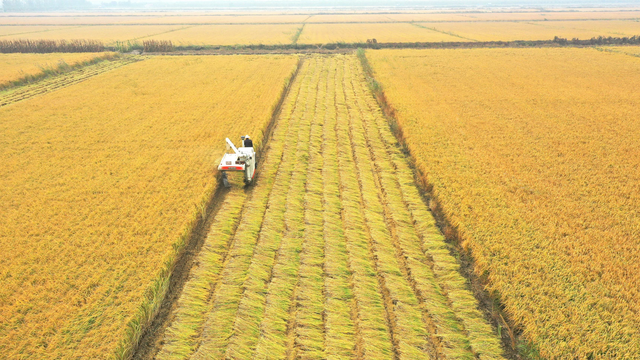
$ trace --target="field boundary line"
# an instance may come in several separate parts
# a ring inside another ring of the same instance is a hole
[[[147,297],[148,302],[141,305],[139,313],[127,326],[127,338],[121,341],[114,355],[116,359],[142,359],[154,357],[158,351],[157,344],[168,324],[172,308],[178,300],[187,280],[195,259],[206,238],[208,231],[206,227],[209,219],[213,219],[223,202],[228,190],[219,185],[219,177],[215,183],[216,189],[210,195],[206,195],[203,204],[204,210],[189,227],[174,246],[174,255],[170,262],[165,263],[165,267],[153,285]],[[279,100],[272,112],[271,118],[260,143],[256,145],[260,152],[266,151],[273,129],[275,122],[282,110],[282,105],[292,86],[301,68],[303,59],[299,57],[297,66],[283,87]],[[258,165],[264,163],[264,157],[260,156]],[[257,172],[255,182],[260,172]]]
[[[517,333],[519,328],[503,310],[503,306],[498,296],[487,291],[487,281],[474,272],[475,260],[470,252],[462,247],[460,238],[456,230],[438,204],[438,200],[433,193],[433,187],[415,164],[415,156],[411,154],[403,136],[402,129],[397,120],[395,110],[388,101],[381,84],[375,78],[375,74],[369,63],[364,51],[357,51],[361,64],[372,94],[378,104],[385,119],[407,158],[409,167],[413,170],[415,183],[419,190],[423,201],[435,219],[437,226],[447,242],[452,246],[449,250],[452,256],[459,259],[460,267],[460,274],[469,281],[471,290],[479,305],[481,311],[488,322],[495,328],[506,328],[507,332],[502,332],[500,339],[507,358],[512,359],[528,358],[520,353],[517,346],[520,342]]]

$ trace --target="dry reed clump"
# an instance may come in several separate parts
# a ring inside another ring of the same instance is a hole
[[[143,40],[143,48],[144,52],[170,52],[174,50],[174,47],[172,42],[168,40]]]
[[[80,39],[72,40],[47,40],[43,39],[37,40],[18,39],[14,40],[0,40],[0,53],[67,53],[90,52],[101,52],[105,51],[105,46],[101,41],[95,40],[84,40]]]
[[[406,144],[427,182],[432,185],[432,195],[464,247],[474,256],[477,275],[488,282],[488,290],[498,296],[506,314],[517,327],[508,331],[521,336],[518,345],[523,353],[549,358],[631,358],[640,353],[640,335],[636,313],[640,303],[635,284],[640,282],[638,267],[640,256],[635,234],[638,175],[638,100],[634,90],[640,88],[640,67],[635,57],[586,49],[484,49],[455,51],[379,51],[368,54],[377,78],[382,84],[404,133]]]

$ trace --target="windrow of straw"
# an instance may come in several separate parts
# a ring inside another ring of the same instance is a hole
[[[294,152],[295,160],[287,163],[295,166],[286,200],[286,209],[284,215],[284,228],[281,245],[277,252],[275,264],[271,270],[271,278],[267,291],[265,302],[264,317],[258,329],[260,336],[255,351],[255,357],[260,358],[285,358],[289,347],[291,324],[291,310],[295,287],[299,278],[300,256],[304,235],[304,205],[305,185],[308,169],[310,128],[314,119],[312,115],[316,107],[317,101],[317,94],[315,90],[321,71],[316,58],[310,64],[312,71],[310,86],[306,88],[309,98],[297,125],[299,130],[297,142]]]
[[[471,293],[465,286],[465,281],[459,272],[458,265],[454,258],[450,256],[442,235],[435,226],[435,222],[422,201],[413,180],[412,173],[405,159],[400,152],[394,139],[374,99],[366,89],[366,80],[363,74],[359,74],[358,81],[359,86],[352,87],[360,113],[366,114],[359,125],[363,130],[375,168],[374,172],[382,188],[381,197],[385,201],[386,215],[393,230],[399,252],[407,260],[405,263],[411,277],[412,285],[428,314],[428,320],[435,328],[435,334],[441,344],[437,350],[447,357],[460,358],[499,358],[501,353],[499,341],[494,335],[490,326],[476,307],[476,302]]]
[[[349,258],[342,218],[342,205],[340,199],[340,183],[337,166],[338,158],[336,144],[336,108],[335,104],[336,84],[340,71],[341,59],[333,57],[330,61],[330,78],[327,83],[324,115],[322,156],[324,163],[321,171],[323,182],[323,206],[324,264],[325,279],[324,283],[325,305],[325,353],[327,358],[345,358],[362,357],[363,353],[362,344],[362,335],[356,325],[358,317],[358,308],[354,294],[353,276],[348,263]]]
[[[409,283],[409,276],[394,245],[392,235],[384,217],[384,208],[379,196],[379,185],[374,176],[374,171],[363,134],[363,130],[355,125],[362,115],[355,107],[356,101],[352,88],[353,80],[343,86],[347,104],[353,104],[349,109],[347,123],[337,125],[343,129],[344,137],[342,141],[349,145],[351,150],[347,157],[353,161],[352,168],[357,171],[358,182],[361,198],[361,207],[364,217],[371,250],[375,256],[378,275],[385,295],[385,300],[393,330],[394,342],[398,355],[402,358],[413,359],[424,356],[423,351],[432,347],[428,338],[427,326],[422,317],[421,306]],[[358,72],[358,65],[352,57],[347,64],[350,81]]]
[[[362,205],[357,176],[354,167],[348,135],[348,131],[345,126],[349,114],[344,92],[342,88],[349,80],[350,73],[343,58],[338,67],[338,75],[336,80],[335,103],[336,118],[332,125],[336,133],[329,138],[334,144],[327,144],[326,147],[334,146],[339,156],[334,166],[338,168],[340,196],[340,200],[342,204],[342,222],[348,255],[348,262],[355,299],[356,313],[356,323],[358,331],[358,344],[357,348],[363,357],[369,359],[387,359],[395,357],[389,312],[385,305],[389,303],[383,295],[383,288],[377,276],[377,271],[374,261],[374,254],[371,252],[361,209]]]
[[[324,163],[322,155],[323,143],[322,135],[323,127],[322,119],[326,117],[329,97],[327,93],[332,74],[335,70],[330,67],[331,61],[324,61],[318,66],[321,70],[316,89],[317,98],[315,107],[310,115],[313,120],[311,126],[309,144],[309,160],[308,171],[304,193],[304,241],[300,258],[300,264],[299,277],[295,291],[294,305],[291,311],[292,317],[290,321],[293,331],[289,331],[289,358],[321,359],[326,358],[325,351],[325,328],[323,312],[325,308],[323,292],[325,276],[324,271],[324,249],[322,200],[323,192],[322,171]]]
[[[244,291],[240,300],[236,317],[233,327],[233,334],[238,334],[230,339],[226,353],[228,357],[237,358],[251,358],[256,350],[259,338],[262,332],[261,325],[264,321],[271,293],[269,286],[278,276],[274,267],[278,266],[281,258],[283,249],[287,247],[288,239],[282,229],[288,229],[292,226],[287,223],[287,215],[294,210],[292,200],[295,193],[294,188],[296,173],[304,172],[304,167],[294,167],[290,164],[297,163],[298,149],[300,142],[307,142],[308,132],[301,124],[299,119],[303,115],[304,109],[300,104],[292,105],[298,101],[303,104],[311,100],[313,93],[309,91],[310,77],[314,75],[314,66],[305,63],[302,76],[304,80],[296,87],[297,97],[291,99],[290,112],[281,117],[281,121],[290,122],[290,132],[287,137],[277,140],[286,142],[286,148],[283,158],[284,167],[277,175],[274,190],[269,201],[269,209],[266,213],[258,244],[254,253],[247,277],[243,285]]]
[[[95,40],[86,40],[82,39],[70,40],[48,40],[42,39],[38,40],[18,39],[13,40],[0,40],[0,53],[67,53],[90,52],[100,52],[105,51],[105,46],[101,41]]]

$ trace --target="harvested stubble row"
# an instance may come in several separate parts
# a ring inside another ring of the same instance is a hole
[[[409,167],[367,87],[366,81],[355,56],[314,56],[306,60],[285,102],[256,185],[248,190],[234,188],[222,206],[236,210],[222,213],[213,222],[210,236],[177,307],[175,319],[166,332],[157,359],[212,358],[365,358],[369,359],[470,358],[502,358],[499,341],[478,310],[477,305],[416,187]]]

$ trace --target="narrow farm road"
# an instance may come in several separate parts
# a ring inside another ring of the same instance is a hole
[[[363,72],[355,55],[316,56],[306,59],[284,103],[265,154],[258,181],[248,190],[237,185],[230,190],[211,224],[211,228],[158,348],[153,356],[158,359],[286,358],[325,359],[363,358],[370,359],[501,358],[500,342],[481,312],[442,236],[414,184],[412,172],[367,86]]]

